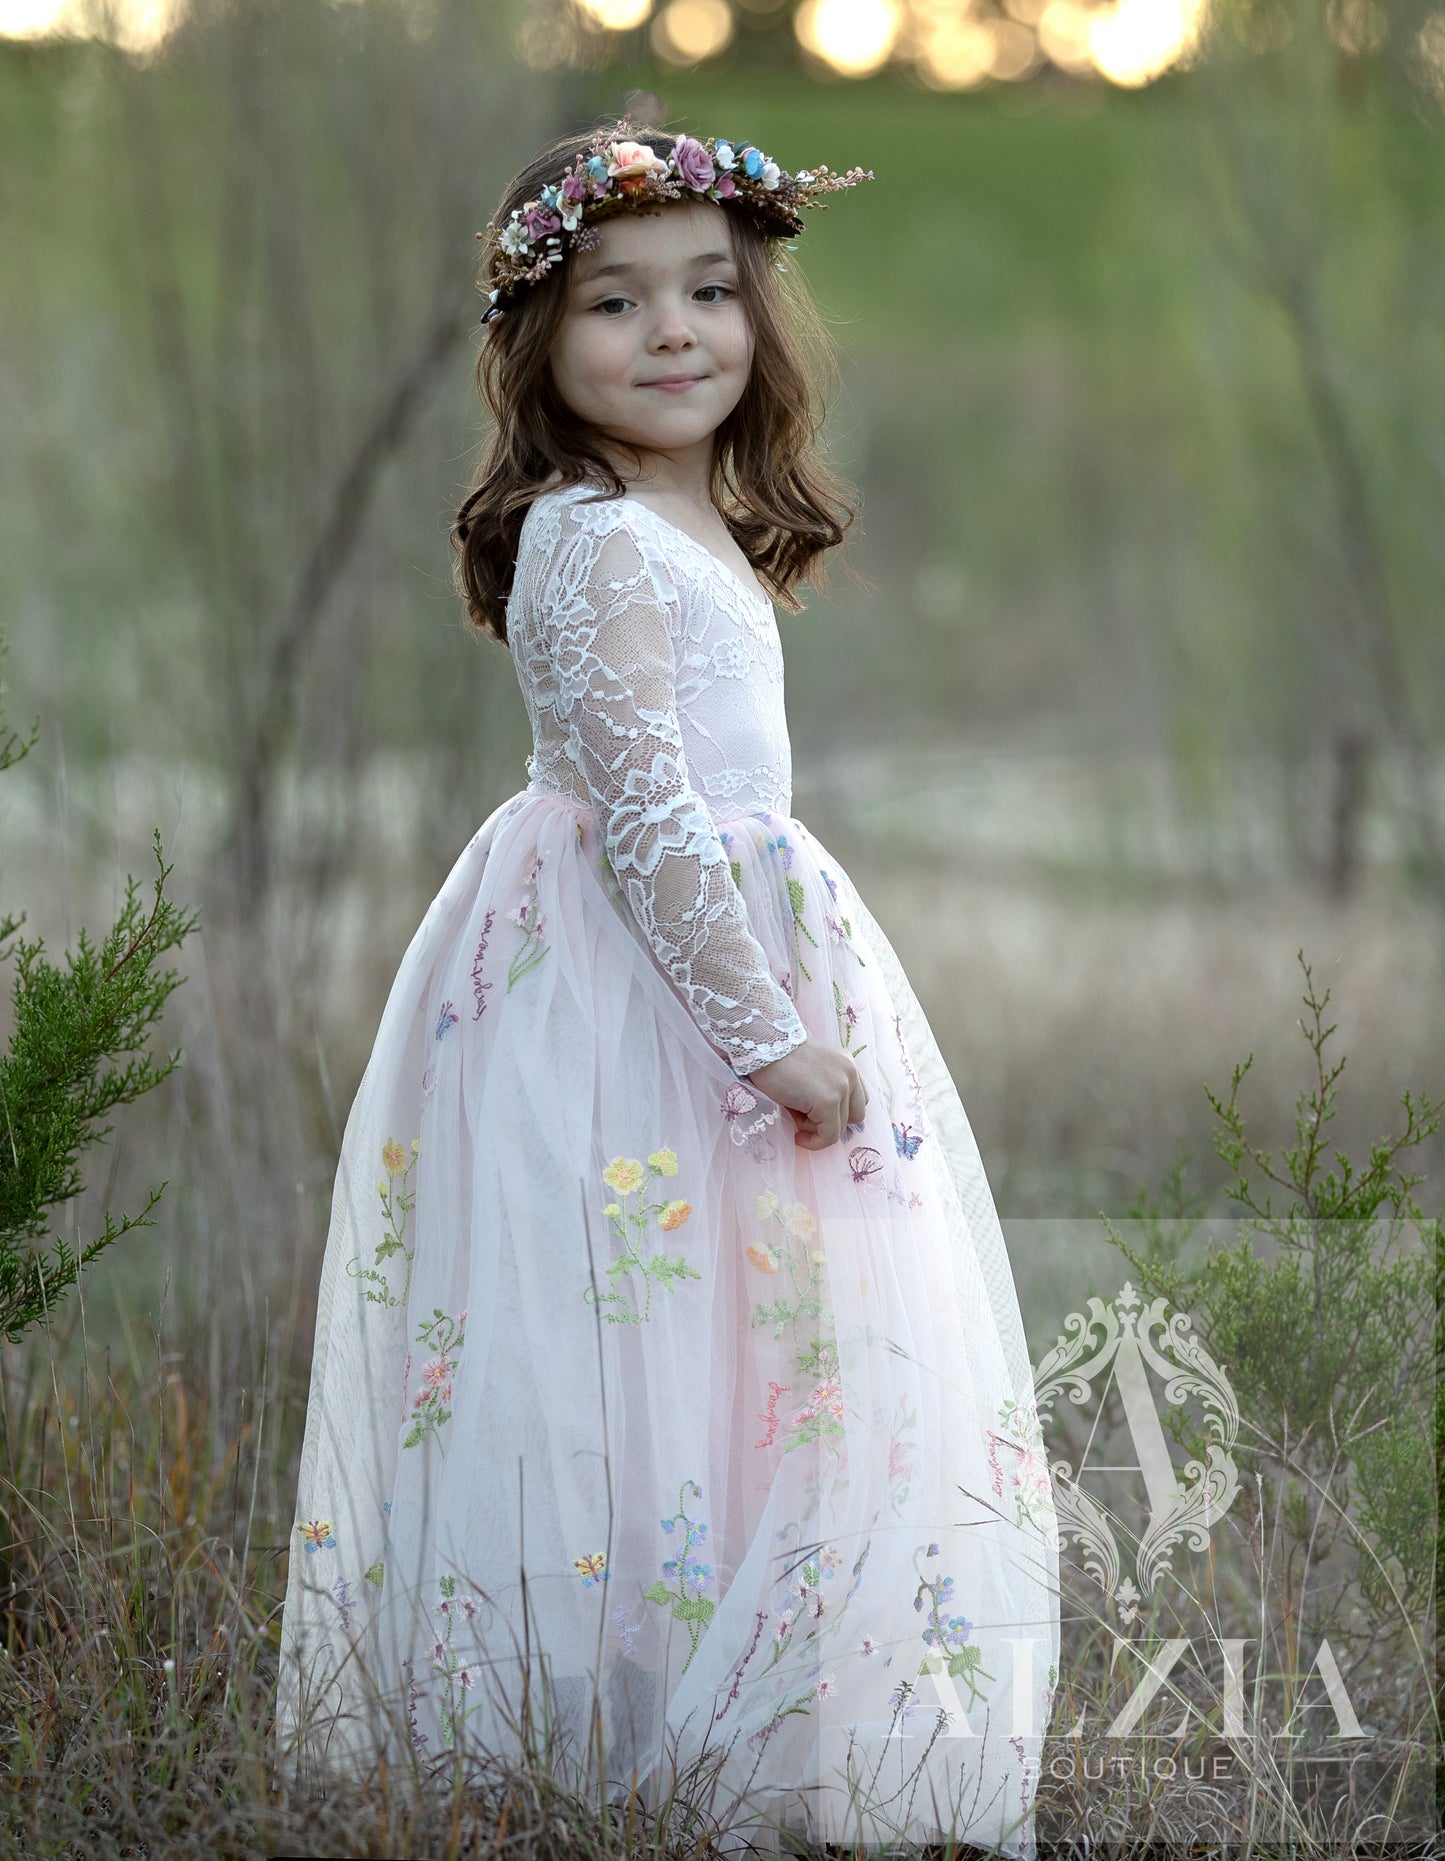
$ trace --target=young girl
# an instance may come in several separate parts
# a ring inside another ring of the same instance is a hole
[[[813,396],[794,325],[807,303],[779,279],[805,206],[871,176],[786,171],[749,143],[630,130],[625,123],[548,149],[514,181],[485,237],[482,379],[496,430],[454,532],[471,619],[509,647],[534,735],[526,788],[493,811],[460,856],[403,957],[345,1133],[324,1267],[284,1625],[279,1732],[328,1768],[542,1749],[568,1785],[657,1809],[687,1773],[730,1844],[972,1841],[1031,1857],[1033,1800],[1058,1659],[1057,1534],[1014,1282],[965,1111],[895,954],[836,858],[793,815],[776,614],[853,516],[814,455]]]

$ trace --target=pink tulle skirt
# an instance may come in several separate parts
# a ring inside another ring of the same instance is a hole
[[[823,1152],[797,1147],[789,1114],[735,1073],[697,1024],[625,909],[592,813],[568,797],[529,789],[499,805],[462,852],[403,956],[345,1131],[318,1300],[315,1352],[284,1617],[277,1739],[284,1762],[333,1771],[517,1753],[524,1738],[575,1788],[655,1806],[683,1779],[725,1831],[721,1849],[775,1851],[778,1831],[870,1848],[956,1837],[1032,1857],[1032,1808],[1058,1659],[1058,1535],[1013,1278],[979,1154],[953,1084],[894,952],[838,862],[795,818],[760,810],[715,816],[757,937],[811,1033],[850,1052],[869,1088],[866,1118]]]

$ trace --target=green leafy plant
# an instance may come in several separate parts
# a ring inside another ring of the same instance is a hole
[[[196,915],[179,911],[162,893],[172,867],[164,862],[158,829],[153,839],[159,870],[149,911],[141,905],[136,881],[128,878],[124,907],[97,952],[83,928],[63,970],[45,959],[43,938],[30,941],[16,935],[25,916],[0,916],[0,961],[15,957],[12,1039],[0,1062],[0,1332],[13,1343],[49,1314],[92,1259],[134,1227],[153,1225],[148,1218],[167,1183],[153,1189],[140,1215],[105,1216],[104,1232],[75,1249],[58,1233],[46,1244],[51,1210],[78,1194],[84,1183],[76,1160],[85,1147],[107,1136],[114,1127],[98,1122],[113,1106],[134,1101],[165,1079],[180,1061],[180,1049],[161,1062],[149,1053],[115,1066],[118,1057],[138,1053],[179,978],[173,970],[154,971],[156,960],[197,927]],[[23,744],[8,728],[0,742],[0,772],[24,758],[37,741],[39,718]]]
[[[1203,1259],[1186,1265],[1183,1253],[1203,1214],[1177,1159],[1160,1204],[1142,1191],[1129,1210],[1138,1245],[1105,1226],[1147,1290],[1190,1314],[1197,1331],[1228,1374],[1245,1429],[1295,1552],[1283,1572],[1292,1603],[1327,1612],[1315,1625],[1342,1634],[1349,1585],[1309,1583],[1337,1542],[1353,1553],[1360,1596],[1404,1626],[1431,1606],[1439,1564],[1438,1493],[1445,1456],[1445,1408],[1440,1393],[1445,1365],[1438,1315],[1445,1288],[1445,1222],[1423,1211],[1411,1192],[1425,1177],[1404,1172],[1399,1159],[1438,1130],[1441,1106],[1406,1090],[1404,1131],[1374,1143],[1363,1169],[1325,1141],[1345,1058],[1327,1066],[1324,1049],[1336,1026],[1322,1023],[1331,991],[1318,995],[1301,951],[1310,1021],[1299,1022],[1314,1059],[1314,1078],[1297,1099],[1297,1142],[1276,1159],[1250,1141],[1237,1100],[1254,1054],[1234,1069],[1227,1103],[1205,1088],[1221,1124],[1214,1147],[1236,1175],[1228,1197],[1249,1212],[1243,1233],[1230,1247],[1211,1241]],[[1190,1427],[1181,1408],[1169,1412],[1176,1433]]]

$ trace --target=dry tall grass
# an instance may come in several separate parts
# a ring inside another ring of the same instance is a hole
[[[109,1152],[110,1170],[67,1215],[76,1235],[168,1174],[160,1224],[96,1263],[52,1327],[0,1355],[0,1580],[6,1596],[0,1703],[8,1780],[0,1852],[20,1854],[697,1855],[707,1829],[681,1792],[663,1819],[559,1796],[541,1770],[477,1790],[425,1794],[396,1774],[322,1797],[275,1783],[269,1733],[316,1285],[340,1127],[401,948],[445,869],[379,849],[364,923],[332,901],[319,938],[327,958],[310,997],[289,995],[278,956],[269,1019],[246,1019],[236,970],[256,955],[229,942],[225,909],[205,910],[164,1035],[187,1052],[177,1077],[124,1121]],[[936,862],[906,863],[811,815],[889,929],[954,1067],[1005,1217],[1118,1208],[1139,1182],[1157,1181],[1176,1138],[1206,1165],[1210,1123],[1202,1092],[1252,1047],[1259,1142],[1285,1139],[1296,1084],[1299,944],[1334,988],[1348,1054],[1339,1141],[1356,1150],[1384,1125],[1404,1083],[1433,1091],[1445,1006],[1429,981],[1439,944],[1427,914],[1390,895],[1329,908],[1302,891],[1114,897],[1025,874],[939,877]],[[1267,1712],[1218,1777],[1197,1774],[1224,1751],[1204,1691],[1180,1688],[1173,1777],[1116,1768],[1107,1729],[1134,1681],[1084,1580],[1067,1583],[1064,1678],[1052,1731],[1068,1762],[1042,1782],[1040,1829],[1046,1844],[1183,1854],[1194,1839],[1247,1843],[1252,1854],[1334,1854],[1407,1822],[1433,1741],[1415,1671],[1374,1697],[1370,1761],[1357,1765],[1353,1804],[1333,1823]],[[1275,1585],[1288,1548],[1277,1522],[1244,1511],[1235,1532],[1255,1580],[1155,1605],[1154,1634],[1238,1635],[1246,1597]],[[60,835],[75,887],[43,930],[57,943],[106,914],[85,850]],[[1027,1315],[1049,1261],[1016,1263]],[[22,857],[7,881],[26,903],[45,892]],[[271,932],[282,957],[298,921],[279,900]],[[194,899],[181,858],[174,891]]]

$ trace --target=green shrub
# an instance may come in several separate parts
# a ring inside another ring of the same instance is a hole
[[[46,1319],[89,1261],[132,1228],[145,1225],[167,1182],[152,1190],[142,1213],[115,1221],[107,1211],[103,1233],[74,1250],[60,1234],[46,1238],[51,1210],[78,1194],[84,1183],[76,1161],[84,1148],[107,1136],[113,1127],[98,1122],[113,1106],[134,1101],[165,1079],[181,1059],[179,1048],[161,1063],[150,1053],[114,1066],[120,1056],[137,1054],[179,979],[174,970],[154,973],[155,961],[197,927],[195,914],[182,914],[162,893],[168,873],[157,829],[153,840],[159,870],[148,915],[137,897],[137,881],[128,878],[124,907],[98,952],[82,929],[64,971],[43,958],[44,942],[16,936],[25,916],[0,915],[0,961],[15,957],[12,1039],[0,1062],[0,1333],[14,1343],[36,1322]],[[24,744],[7,728],[0,740],[0,772],[28,755],[37,738],[39,718]]]
[[[1297,1142],[1276,1160],[1249,1142],[1238,1095],[1254,1055],[1235,1067],[1227,1104],[1205,1087],[1221,1125],[1214,1148],[1236,1174],[1228,1197],[1249,1212],[1242,1236],[1227,1248],[1211,1240],[1203,1260],[1187,1266],[1180,1256],[1202,1219],[1177,1160],[1160,1205],[1143,1191],[1129,1210],[1143,1245],[1133,1245],[1109,1227],[1110,1236],[1150,1291],[1189,1313],[1209,1352],[1226,1370],[1255,1459],[1270,1481],[1295,1547],[1316,1567],[1342,1539],[1357,1550],[1359,1594],[1377,1609],[1394,1610],[1400,1628],[1431,1610],[1439,1559],[1438,1498],[1445,1446],[1440,1309],[1445,1290],[1445,1224],[1438,1213],[1426,1215],[1411,1192],[1425,1177],[1404,1173],[1398,1160],[1438,1130],[1441,1106],[1404,1092],[1405,1130],[1371,1145],[1369,1163],[1360,1170],[1336,1148],[1328,1159],[1326,1136],[1345,1059],[1327,1068],[1324,1048],[1335,1027],[1321,1022],[1331,991],[1317,997],[1301,951],[1311,1023],[1299,1023],[1313,1054],[1314,1078],[1297,1099]],[[1172,1409],[1170,1423],[1188,1430],[1183,1409]]]

